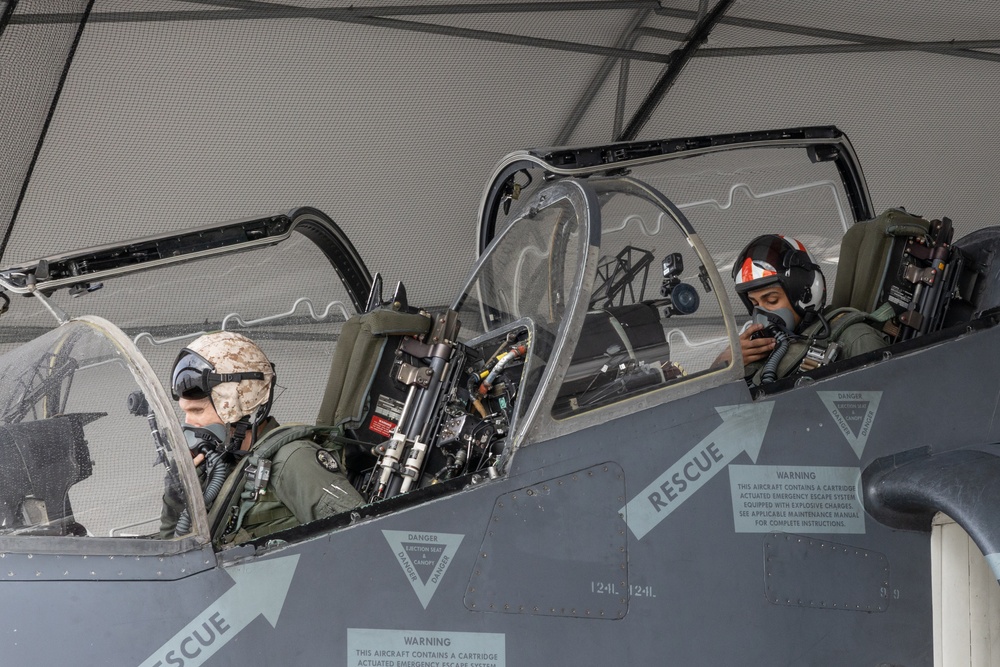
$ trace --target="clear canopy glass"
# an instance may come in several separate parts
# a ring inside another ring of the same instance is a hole
[[[194,475],[178,424],[163,391],[148,365],[116,327],[97,317],[71,321],[0,357],[0,535],[37,535],[91,537],[156,537],[165,488],[181,488],[182,478]],[[194,514],[204,515],[201,506],[192,508]]]

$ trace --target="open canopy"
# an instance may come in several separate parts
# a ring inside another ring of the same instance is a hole
[[[370,267],[409,284],[413,302],[446,305],[475,254],[474,215],[492,166],[500,156],[527,146],[583,145],[833,124],[851,138],[870,185],[873,211],[901,205],[930,217],[951,216],[960,235],[991,221],[1000,120],[994,112],[1000,92],[1000,16],[985,3],[751,2],[672,0],[533,2],[307,2],[96,0],[80,33],[88,1],[0,2],[0,147],[0,228],[4,232],[2,266],[85,247],[200,225],[276,214],[306,204],[323,210],[344,227]]]

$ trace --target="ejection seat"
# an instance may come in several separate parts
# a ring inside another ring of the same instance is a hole
[[[970,287],[970,273],[966,264],[966,254],[951,245],[953,230],[949,218],[929,221],[899,209],[889,209],[874,219],[857,223],[846,232],[842,240],[837,277],[831,298],[831,306],[853,308],[869,314],[874,326],[881,327],[891,343],[906,340],[940,330],[947,321],[946,316],[953,301],[967,295]]]
[[[900,210],[892,209],[874,219],[857,223],[848,229],[842,239],[836,280],[830,302],[833,307],[850,307],[868,313],[874,312],[883,302],[883,294],[890,267],[898,267],[906,244],[910,239],[927,237],[930,225],[928,221]]]
[[[324,395],[317,418],[317,425],[340,427],[353,442],[344,446],[345,465],[350,481],[357,485],[359,476],[374,465],[376,459],[371,453],[371,446],[388,440],[398,421],[405,397],[405,388],[392,382],[390,374],[400,336],[423,336],[430,330],[431,320],[425,315],[379,308],[351,318],[344,324],[337,342]]]

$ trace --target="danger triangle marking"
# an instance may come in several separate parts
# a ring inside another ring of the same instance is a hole
[[[838,427],[860,460],[871,431],[882,395],[882,391],[857,392],[853,391],[819,391],[817,393],[830,413]]]
[[[425,610],[451,564],[464,535],[460,534],[416,532],[382,530],[383,534],[395,554],[396,559],[413,588]]]

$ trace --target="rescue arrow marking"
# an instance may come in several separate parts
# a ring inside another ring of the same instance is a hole
[[[770,418],[774,403],[767,403],[719,407],[715,408],[724,421],[684,456],[626,504],[619,512],[637,539],[643,537],[741,453],[745,451],[755,464]]]
[[[140,667],[196,667],[203,664],[259,615],[263,614],[273,627],[276,625],[295,571],[299,555],[295,555],[236,566],[226,569],[236,584],[149,657]]]

